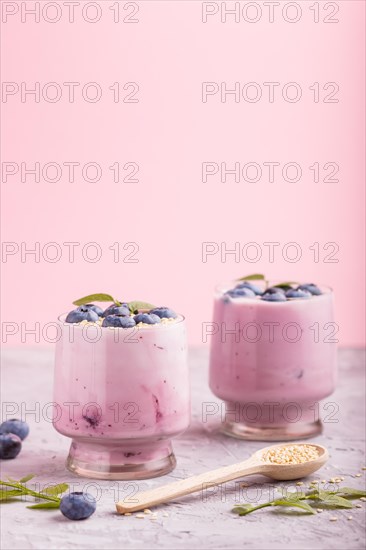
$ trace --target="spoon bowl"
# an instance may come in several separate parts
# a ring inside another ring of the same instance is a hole
[[[288,443],[274,445],[258,450],[247,460],[233,465],[227,466],[174,482],[170,484],[134,494],[130,502],[122,501],[117,503],[116,507],[118,512],[123,514],[145,509],[192,493],[205,490],[210,487],[253,474],[261,474],[276,480],[292,480],[305,477],[315,472],[325,464],[329,457],[327,449],[320,445],[312,443]],[[305,446],[315,447],[318,452],[318,457],[300,463],[282,464],[273,463],[265,460],[264,457],[267,452],[278,448]]]
[[[263,461],[263,457],[268,451],[295,445],[300,446],[305,444],[297,443],[284,444],[272,445],[262,449],[254,453],[253,457],[261,466],[259,473],[263,474],[276,480],[292,480],[306,477],[319,469],[326,463],[329,458],[329,454],[327,449],[321,445],[312,443],[307,445],[316,448],[319,454],[317,458],[302,463],[294,464],[278,464]]]

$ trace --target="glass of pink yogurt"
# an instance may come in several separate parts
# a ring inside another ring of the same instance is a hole
[[[174,469],[176,461],[172,448],[171,439],[187,429],[190,419],[190,395],[187,359],[186,330],[184,317],[178,314],[177,317],[158,324],[147,325],[141,323],[129,328],[101,326],[102,322],[87,322],[73,323],[65,322],[65,316],[60,316],[61,336],[56,345],[54,391],[55,406],[53,424],[58,432],[73,439],[66,465],[72,472],[86,477],[104,479],[142,479],[163,475]]]
[[[305,289],[300,292],[295,289],[279,290],[284,296],[269,297],[270,292],[276,293],[276,289],[263,294],[268,286],[254,281],[256,292],[236,291],[235,286],[242,284],[237,281],[217,287],[214,304],[213,322],[208,331],[210,341],[210,359],[209,382],[212,392],[224,401],[220,413],[222,430],[229,435],[243,439],[260,440],[289,440],[314,436],[322,431],[319,401],[330,395],[334,390],[336,381],[336,333],[338,328],[334,322],[333,303],[333,292],[328,288],[310,285],[316,294],[312,294]]]

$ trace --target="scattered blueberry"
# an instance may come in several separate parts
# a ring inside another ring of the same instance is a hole
[[[5,433],[0,431],[0,459],[12,459],[16,457],[21,450],[22,444],[20,437],[12,433]]]
[[[87,304],[83,307],[86,307],[95,312],[100,317],[104,316],[103,315],[103,309],[98,306],[94,304]]]
[[[243,297],[255,297],[255,295],[254,291],[246,287],[242,288],[236,288],[226,291],[228,292],[224,293],[232,298]]]
[[[277,302],[282,302],[286,301],[286,297],[284,292],[279,291],[275,292],[268,292],[266,291],[261,297],[262,300]]]
[[[127,304],[125,303],[124,303],[119,306],[115,304],[110,305],[104,312],[102,316],[106,317],[110,315],[116,315],[129,316],[130,312]]]
[[[87,321],[94,322],[98,321],[99,317],[97,313],[88,307],[86,306],[80,306],[70,312],[69,312],[66,318],[66,323],[78,323],[85,320]]]
[[[86,519],[94,513],[96,509],[96,500],[90,493],[76,492],[71,492],[61,498],[60,506],[60,510],[65,517],[71,520],[79,520]]]
[[[297,289],[291,289],[287,290],[285,294],[286,298],[309,298],[311,297],[311,293],[309,291],[300,289],[299,288]]]
[[[307,284],[303,284],[298,287],[298,290],[305,290],[309,292],[313,295],[321,295],[322,293],[322,292],[315,284],[311,283]]]
[[[151,324],[156,324],[161,322],[161,321],[160,317],[156,314],[152,313],[140,313],[134,316],[134,318],[136,324],[142,322],[140,323]]]
[[[156,315],[161,318],[176,318],[177,314],[171,309],[167,307],[158,307],[151,310],[150,310],[149,314],[153,314]]]
[[[26,422],[19,419],[10,419],[3,422],[0,426],[0,433],[11,433],[17,435],[22,441],[28,436],[29,432],[29,427]]]
[[[251,283],[247,281],[242,281],[244,282],[241,282],[235,287],[236,289],[247,288],[251,290],[257,295],[261,295],[263,292],[258,286]]]
[[[130,328],[136,325],[136,323],[133,317],[122,315],[109,315],[103,319],[102,327],[111,327],[126,328]]]

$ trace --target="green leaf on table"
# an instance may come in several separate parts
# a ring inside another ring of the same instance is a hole
[[[238,281],[242,281],[259,280],[265,280],[265,276],[262,274],[252,274],[237,279]]]
[[[19,480],[19,483],[25,483],[31,479],[35,477],[35,474],[30,474],[24,477]]]
[[[336,495],[343,494],[341,495],[346,495],[351,498],[353,497],[358,498],[362,497],[366,497],[366,491],[353,488],[346,487],[342,487],[335,491]]]
[[[305,502],[300,500],[286,499],[279,499],[272,502],[270,506],[273,506],[296,507],[308,512],[308,513],[315,514],[316,512],[309,504]]]
[[[27,508],[32,509],[55,509],[59,508],[59,502],[43,502],[41,503],[29,506],[27,506]]]
[[[353,504],[348,500],[344,498],[337,495],[331,494],[333,495],[330,495],[326,498],[324,498],[317,500],[316,504],[318,507],[337,508],[353,508]]]
[[[26,492],[19,489],[20,490],[16,489],[12,490],[1,490],[0,493],[0,500],[4,501],[9,499],[18,497],[26,494]]]
[[[233,509],[232,511],[235,513],[236,513],[241,516],[245,515],[251,512],[255,508],[257,508],[254,505],[250,504],[244,504],[240,505],[236,505]]]
[[[121,303],[114,299],[111,295],[102,293],[98,293],[100,294],[92,294],[76,300],[72,303],[78,306],[83,305],[94,302],[94,301],[101,302],[113,302],[117,305],[121,305],[119,304]]]
[[[128,306],[131,313],[136,313],[140,310],[149,310],[155,308],[156,306],[146,302],[140,301],[130,301],[132,302],[128,302]]]
[[[46,487],[42,492],[43,493],[47,495],[56,496],[63,493],[68,489],[69,485],[65,483],[61,483],[61,484],[54,485]]]

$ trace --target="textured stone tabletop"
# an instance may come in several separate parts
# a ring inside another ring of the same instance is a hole
[[[1,477],[9,476],[18,479],[28,473],[36,473],[39,484],[67,481],[75,490],[87,490],[98,498],[97,512],[87,521],[73,522],[68,520],[57,510],[28,510],[25,502],[10,502],[1,505],[1,550],[44,549],[153,549],[158,548],[181,549],[205,548],[210,549],[235,549],[239,548],[262,549],[357,549],[365,547],[364,531],[366,502],[349,512],[345,510],[327,511],[311,516],[294,513],[290,515],[266,509],[245,517],[240,517],[230,512],[234,504],[245,501],[267,501],[277,483],[260,476],[246,477],[247,488],[241,488],[238,483],[228,483],[205,495],[199,494],[186,497],[159,508],[156,520],[116,515],[114,502],[137,489],[144,489],[246,459],[252,452],[267,444],[235,440],[218,433],[219,417],[213,415],[208,422],[202,423],[202,403],[219,403],[209,391],[207,383],[207,350],[201,349],[191,351],[190,362],[192,375],[193,417],[189,430],[173,442],[178,463],[175,471],[164,477],[146,481],[132,482],[93,481],[77,477],[66,470],[64,464],[70,441],[56,432],[49,421],[27,414],[31,432],[17,460],[3,461]],[[339,355],[339,377],[338,390],[325,401],[333,404],[330,409],[319,408],[329,417],[322,436],[316,437],[314,441],[327,446],[331,457],[328,465],[308,479],[329,479],[334,476],[344,476],[346,486],[362,487],[365,481],[364,433],[365,405],[364,355],[361,350],[340,350]],[[2,364],[2,404],[14,403],[18,406],[42,411],[44,405],[52,401],[53,350],[20,350],[4,350]],[[330,521],[332,515],[338,518],[336,522]],[[362,473],[362,477],[354,477],[356,473]]]

